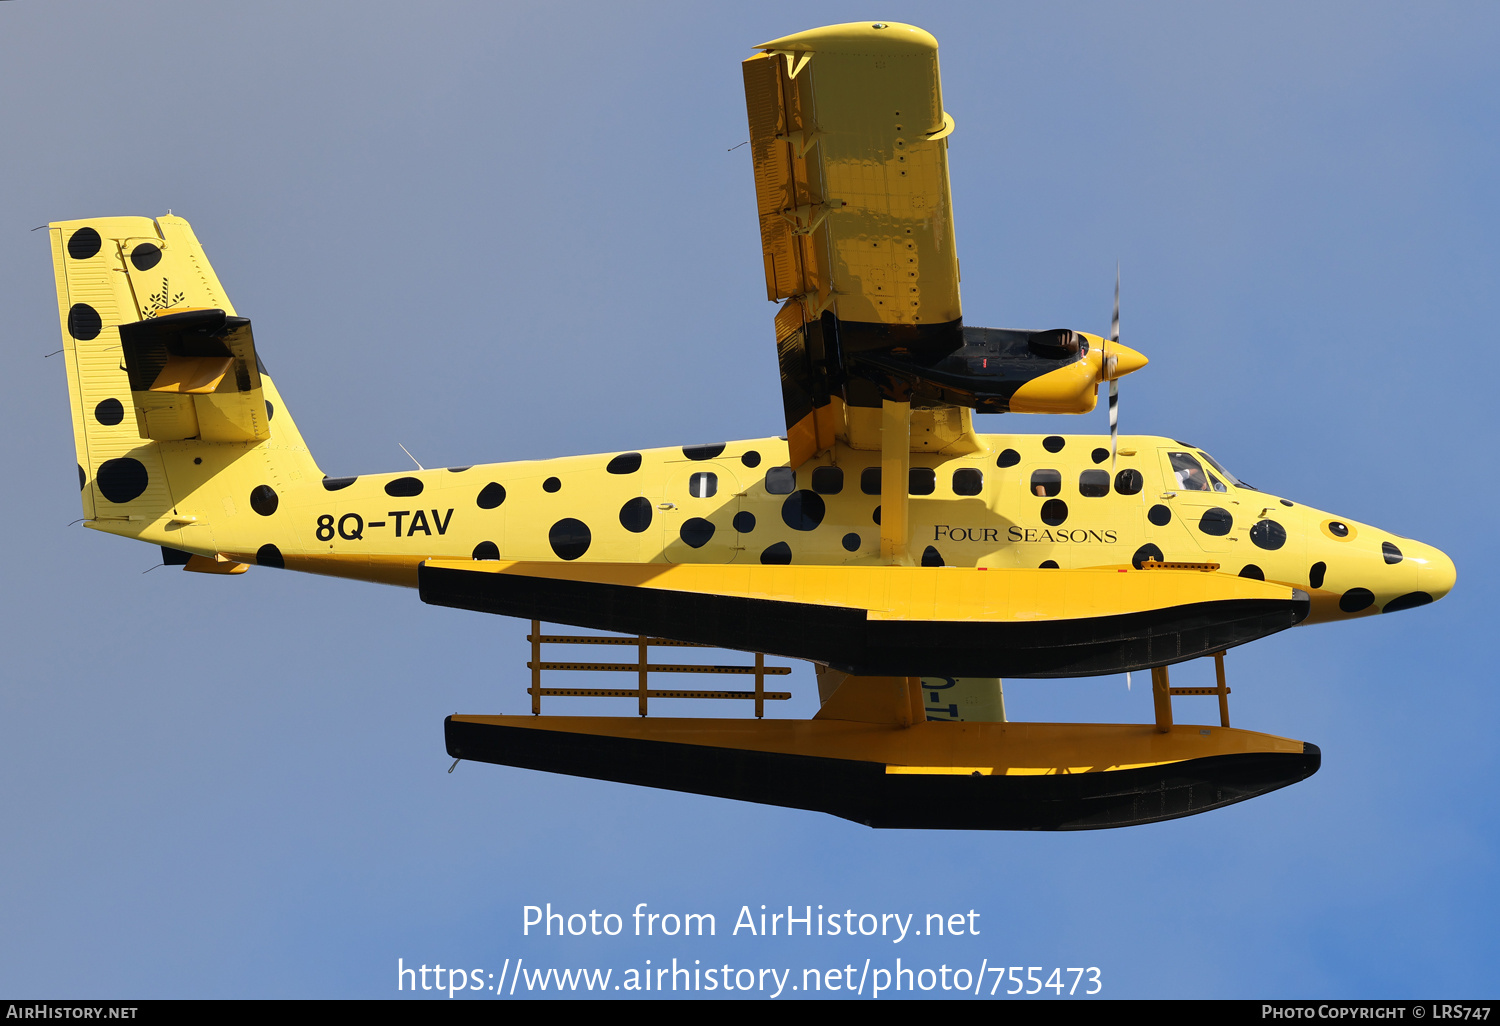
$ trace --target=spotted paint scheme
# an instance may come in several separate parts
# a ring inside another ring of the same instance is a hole
[[[143,439],[136,418],[119,415],[133,400],[127,373],[120,368],[117,326],[150,313],[127,256],[149,237],[158,253],[154,272],[169,280],[180,266],[185,306],[218,306],[234,313],[185,220],[113,217],[51,226],[87,527],[206,557],[415,587],[417,566],[427,558],[471,556],[531,561],[881,563],[878,519],[880,453],[837,445],[792,472],[782,438],[457,468],[328,479],[316,464],[268,373],[262,373],[271,436],[263,441],[217,442]],[[1362,616],[1442,598],[1455,582],[1452,560],[1428,545],[1214,477],[1216,491],[1185,491],[1175,480],[1168,453],[1203,451],[1163,437],[1125,436],[1114,475],[1108,472],[1108,438],[1093,436],[976,435],[978,451],[951,457],[917,451],[910,458],[916,494],[910,499],[911,545],[926,565],[1073,568],[1129,565],[1143,551],[1169,561],[1216,561],[1224,571],[1307,589],[1314,601],[1309,623]],[[95,336],[75,329],[83,302],[98,314]],[[109,241],[92,252],[69,244],[85,232]],[[1223,515],[1205,532],[1204,516],[1214,509]]]
[[[1100,387],[1146,365],[1144,356],[1110,338],[1064,329],[1030,332],[965,327],[960,306],[946,142],[955,125],[942,106],[935,39],[911,25],[857,22],[774,39],[743,64],[768,297],[785,301],[775,319],[787,436],[515,463],[330,478],[313,459],[257,350],[248,319],[238,317],[191,228],[183,218],[98,217],[49,225],[85,525],[162,547],[166,564],[228,576],[254,565],[416,587],[421,576],[484,580],[534,596],[592,562],[599,580],[634,578],[618,605],[638,606],[661,578],[715,580],[686,590],[692,604],[726,599],[725,575],[708,566],[642,573],[647,564],[784,564],[807,567],[893,567],[861,573],[761,570],[736,576],[831,584],[828,594],[879,578],[908,598],[866,602],[839,632],[813,626],[822,712],[812,721],[714,721],[450,716],[450,755],[819,810],[878,826],[1079,829],[1147,822],[1213,809],[1303,779],[1320,765],[1316,746],[1239,729],[1173,725],[1165,670],[1152,669],[1157,724],[1007,724],[998,678],[867,676],[897,672],[988,673],[1018,639],[978,645],[974,670],[934,667],[934,637],[955,624],[968,638],[1006,617],[1050,657],[1089,644],[1140,643],[1124,667],[1157,667],[1302,622],[1337,620],[1415,607],[1443,597],[1454,584],[1454,564],[1438,549],[1246,487],[1199,449],[1168,438],[1124,436],[1113,460],[1108,437],[975,434],[972,411],[1088,412]],[[904,664],[882,655],[841,665],[822,652],[830,635],[880,635],[915,625]],[[1281,610],[1249,633],[1211,635],[1226,597]],[[1110,634],[1125,618],[1170,607],[1187,615],[1159,633]],[[1019,605],[961,605],[996,583],[1013,590]],[[1213,569],[1238,580],[1167,568],[1131,573],[1151,561]],[[689,630],[678,612],[630,633]],[[796,616],[800,596],[750,599]],[[908,594],[912,581],[940,596],[919,612]],[[548,563],[519,585],[499,575]],[[787,641],[779,621],[758,648]],[[1040,635],[1042,619],[1073,633]],[[1039,661],[1031,675],[1061,675]]]

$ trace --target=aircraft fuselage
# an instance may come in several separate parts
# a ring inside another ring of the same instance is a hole
[[[226,482],[247,480],[208,463],[256,459],[256,447],[161,443],[173,494],[185,496],[154,525],[95,520],[89,525],[186,551],[305,571],[415,586],[417,565],[429,558],[675,563],[880,564],[880,453],[837,446],[794,471],[787,468],[784,439],[763,438],[731,443],[317,480],[267,480],[262,486],[277,495],[269,515],[264,496],[228,494]],[[1302,588],[1312,597],[1311,622],[1350,618],[1425,604],[1446,594],[1456,576],[1451,559],[1431,546],[1242,485],[1195,447],[1162,437],[1125,436],[1111,473],[1107,435],[979,435],[980,450],[966,455],[911,454],[909,559],[922,566],[1079,568],[1138,565],[1145,560],[1220,564],[1221,571]]]

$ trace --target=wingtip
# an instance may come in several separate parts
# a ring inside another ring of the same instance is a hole
[[[811,29],[759,44],[755,48],[760,50],[825,51],[837,51],[844,47],[857,46],[860,52],[908,52],[924,50],[936,51],[938,47],[936,38],[921,28],[903,23],[871,21],[838,24]]]

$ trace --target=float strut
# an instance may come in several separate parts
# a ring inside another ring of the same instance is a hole
[[[1167,666],[1151,668],[1156,724],[1157,732],[1169,733],[1173,724],[1171,702],[1171,691]]]

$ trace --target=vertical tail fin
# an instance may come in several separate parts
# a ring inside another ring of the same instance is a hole
[[[200,554],[216,553],[212,523],[234,517],[253,489],[322,477],[256,352],[249,321],[237,316],[189,224],[181,218],[116,217],[52,223],[49,227],[84,513],[89,526]]]

